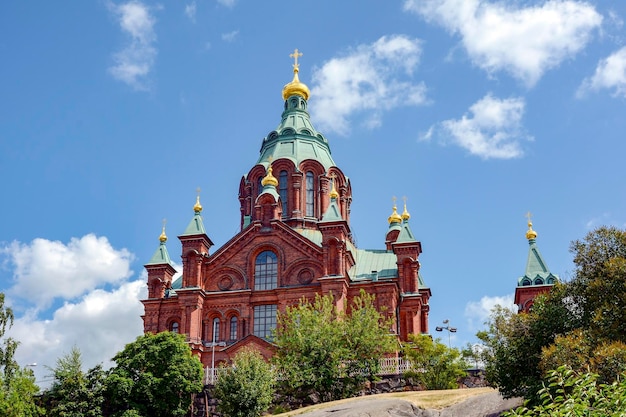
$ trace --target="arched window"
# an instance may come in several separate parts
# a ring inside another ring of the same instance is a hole
[[[315,196],[314,189],[314,177],[313,172],[309,171],[306,174],[306,206],[305,215],[309,217],[313,217],[315,212],[314,197]]]
[[[213,339],[212,337],[213,342],[219,341],[219,332],[220,322],[219,318],[214,318],[213,320],[212,331]]]
[[[170,324],[170,328],[169,330],[174,333],[179,333],[179,323],[175,321],[174,321]]]
[[[230,340],[237,340],[237,334],[238,320],[236,316],[232,316],[230,320]]]
[[[254,290],[267,290],[277,288],[277,257],[272,251],[265,251],[257,256],[255,263],[255,270],[254,279],[255,283]]]
[[[288,182],[287,177],[288,179],[288,174],[286,170],[282,170],[279,174],[279,194],[281,199],[282,205],[282,217],[287,217],[288,211]]]
[[[537,277],[534,282],[535,285],[543,285],[544,283],[543,279],[539,277]]]

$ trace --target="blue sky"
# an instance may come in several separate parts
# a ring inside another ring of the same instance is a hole
[[[143,266],[157,247],[163,217],[167,218],[168,248],[175,261],[181,253],[176,237],[192,217],[197,187],[201,188],[205,227],[218,248],[239,230],[238,182],[256,161],[263,137],[278,125],[282,108],[281,87],[292,79],[292,50],[300,49],[300,79],[312,89],[309,107],[314,125],[328,137],[335,162],[351,180],[353,188],[352,225],[360,248],[382,249],[393,197],[406,197],[413,231],[422,243],[421,272],[432,290],[430,324],[433,329],[445,319],[460,330],[451,339],[456,347],[474,341],[492,304],[511,303],[517,278],[524,273],[528,247],[525,214],[532,211],[538,245],[552,272],[567,280],[573,269],[568,244],[599,225],[626,226],[624,135],[626,128],[626,3],[610,1],[521,1],[453,0],[343,2],[329,1],[101,1],[86,2],[3,2],[0,11],[0,176],[3,180],[0,237],[0,287],[18,316],[11,334],[22,342],[17,355],[20,362],[51,366],[74,345],[81,349],[87,366],[105,362],[142,332],[140,299],[146,295]],[[38,365],[37,378],[43,381],[47,372]]]

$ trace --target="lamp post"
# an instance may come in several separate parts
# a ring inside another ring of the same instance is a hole
[[[450,340],[450,333],[455,333],[457,332],[457,328],[449,326],[449,321],[450,320],[446,319],[442,323],[446,326],[438,326],[436,327],[436,331],[440,332],[444,330],[448,330],[448,334],[449,344],[448,342],[449,348],[451,347]]]
[[[227,344],[224,342],[216,342],[216,338],[217,326],[219,322],[215,319],[213,322],[213,329],[211,346],[212,348],[211,374],[211,384],[214,385],[215,383],[215,374],[216,376],[215,367],[215,346],[224,346]]]

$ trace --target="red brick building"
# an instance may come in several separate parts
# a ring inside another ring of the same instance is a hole
[[[310,89],[297,78],[299,70],[296,57],[293,80],[283,87],[284,108],[280,125],[263,139],[259,157],[248,173],[242,177],[238,192],[241,213],[240,232],[216,250],[205,230],[199,195],[193,208],[194,213],[187,229],[178,237],[182,246],[182,276],[174,281],[175,272],[166,245],[165,229],[160,238],[160,246],[145,267],[148,273],[148,298],[142,301],[145,307],[144,332],[176,331],[186,335],[192,349],[206,366],[228,360],[244,345],[253,345],[267,357],[272,354],[271,333],[276,324],[276,312],[305,298],[312,299],[318,294],[333,294],[340,309],[363,289],[376,295],[376,305],[394,319],[393,331],[403,341],[412,333],[428,333],[429,290],[419,275],[421,244],[411,232],[406,204],[401,215],[394,204],[382,249],[367,250],[356,247],[350,223],[352,189],[350,180],[333,161],[327,139],[313,127],[307,109]]]

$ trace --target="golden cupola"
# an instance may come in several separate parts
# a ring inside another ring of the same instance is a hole
[[[297,95],[302,97],[307,101],[310,95],[310,90],[304,83],[300,82],[298,75],[299,71],[298,57],[302,56],[302,53],[298,52],[298,49],[295,49],[294,53],[289,55],[296,60],[293,66],[294,77],[292,81],[284,86],[282,92],[283,99],[286,100],[293,95]]]
[[[270,185],[276,187],[278,186],[278,180],[274,177],[272,173],[272,168],[270,164],[269,166],[266,175],[262,180],[261,183],[264,187],[268,185]]]
[[[401,223],[402,222],[402,218],[399,213],[398,215],[397,208],[397,207],[394,200],[393,210],[392,214],[388,217],[388,220],[389,224],[397,223]]]

